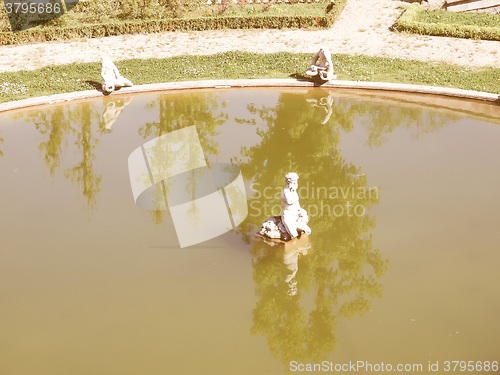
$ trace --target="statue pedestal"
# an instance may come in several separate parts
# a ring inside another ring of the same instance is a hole
[[[276,246],[283,246],[288,242],[283,241],[279,239],[272,239],[263,235],[262,235],[259,233],[255,233],[254,235],[255,239],[256,239],[265,243],[273,247]]]
[[[283,242],[288,242],[291,238],[290,234],[287,231],[281,219],[281,215],[277,216],[273,216],[267,219],[262,225],[261,229],[258,234],[263,237],[268,239],[279,240]]]
[[[262,225],[261,229],[255,236],[266,240],[270,240],[274,242],[281,243],[287,243],[303,237],[308,235],[308,231],[298,229],[298,236],[292,239],[290,235],[282,222],[281,216],[272,216],[265,221]]]
[[[286,250],[287,248],[296,244],[305,242],[309,242],[307,233],[302,233],[297,237],[291,240],[286,241],[279,239],[274,238],[270,238],[266,236],[259,233],[255,233],[254,236],[257,239],[261,240],[269,245],[274,246],[284,246]]]

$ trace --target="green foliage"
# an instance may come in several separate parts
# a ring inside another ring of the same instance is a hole
[[[19,44],[81,38],[93,38],[118,35],[173,31],[195,31],[225,29],[250,29],[254,28],[267,29],[322,27],[330,27],[334,21],[331,16],[314,17],[310,16],[263,16],[241,17],[236,16],[223,18],[211,17],[192,19],[169,19],[138,21],[117,21],[93,25],[84,25],[68,27],[40,28],[33,28],[16,33],[8,32],[0,33],[0,45]]]
[[[434,10],[430,11],[420,12],[416,21],[430,23],[441,23],[458,25],[463,26],[471,25],[481,27],[498,27],[500,24],[500,14],[492,14],[485,12],[455,12],[440,10]]]
[[[331,26],[345,5],[346,0],[337,1],[333,7],[322,4],[278,4],[266,5],[260,4],[243,6],[224,0],[220,5],[202,6],[195,2],[184,4],[179,0],[119,0],[109,1],[94,0],[79,3],[72,11],[43,25],[16,33],[11,32],[6,16],[0,20],[0,45],[19,44],[79,38],[92,38],[117,35],[172,31],[195,31],[219,29],[245,29],[256,28],[271,29],[294,28],[326,28]]]
[[[76,20],[84,24],[99,24],[108,19],[113,20],[122,20],[145,19],[170,17],[172,15],[166,1],[159,2],[155,0],[108,0],[104,1],[98,0],[93,0],[89,1],[80,1],[72,11],[64,16],[64,17]]]
[[[265,78],[287,78],[293,76],[301,76],[310,63],[311,55],[302,53],[298,54],[284,52],[268,54],[261,54],[242,52],[227,52],[213,55],[195,56],[179,56],[163,59],[129,60],[117,61],[116,64],[122,74],[136,84],[209,79]],[[340,79],[366,81],[409,83],[500,93],[500,68],[472,68],[387,58],[337,54],[332,56],[335,72]],[[60,93],[95,89],[95,83],[101,82],[99,63],[77,63],[43,68],[38,70],[0,73],[0,102]]]
[[[392,27],[393,30],[425,35],[443,36],[461,38],[465,38],[489,40],[495,40],[500,41],[500,15],[459,14],[445,11],[425,11],[422,6],[417,3],[412,3]]]

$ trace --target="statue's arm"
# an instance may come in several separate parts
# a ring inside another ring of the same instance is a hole
[[[332,63],[331,59],[327,59],[326,66],[328,70],[333,70],[333,61]]]
[[[319,57],[319,53],[320,52],[316,53],[312,60],[311,65],[316,65],[317,61]]]
[[[120,73],[118,69],[113,62],[113,71],[114,73],[116,78],[120,77]]]

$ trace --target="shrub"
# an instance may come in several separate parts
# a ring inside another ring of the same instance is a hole
[[[438,18],[434,22],[420,21],[420,19],[427,19],[422,15],[426,11],[417,3],[413,3],[406,10],[393,26],[392,30],[425,35],[444,36],[451,37],[490,40],[495,40],[500,41],[500,26],[479,26],[471,24],[466,24],[448,23],[450,19],[446,18],[441,22],[437,22]],[[470,15],[471,19],[476,16]]]
[[[324,27],[331,26],[334,20],[327,16],[318,17],[306,16],[257,16],[253,17],[227,17],[221,18],[211,17],[192,19],[173,19],[134,21],[110,22],[94,25],[83,25],[71,27],[45,28],[35,28],[16,33],[8,32],[0,32],[0,45],[15,44],[23,44],[33,42],[40,42],[78,38],[92,38],[116,35],[146,33],[168,31],[196,31],[227,28],[234,29],[267,28],[272,29],[291,28]]]
[[[264,28],[270,29],[293,28],[326,28],[332,25],[342,10],[347,0],[338,0],[334,3],[324,4],[302,4],[297,8],[287,8],[296,6],[288,4],[273,5],[266,8],[264,4],[248,6],[246,10],[240,7],[239,14],[245,14],[252,10],[251,14],[241,15],[234,15],[232,0],[223,0],[220,5],[212,5],[210,9],[216,9],[222,16],[208,17],[182,18],[183,14],[190,11],[192,7],[200,8],[204,0],[193,0],[187,3],[182,0],[89,0],[77,4],[72,11],[44,25],[14,33],[6,25],[8,20],[0,19],[1,24],[5,26],[0,34],[0,45],[40,42],[78,38],[88,38],[117,35],[172,31],[196,31],[214,29],[235,29]],[[294,9],[306,15],[286,15],[287,9]],[[273,9],[282,10],[286,14],[282,15]]]

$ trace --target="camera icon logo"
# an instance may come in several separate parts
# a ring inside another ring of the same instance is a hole
[[[130,182],[134,200],[137,206],[149,210],[169,210],[171,215],[181,248],[194,245],[216,237],[236,228],[248,215],[247,195],[240,169],[236,165],[219,163],[207,165],[195,126],[190,126],[161,136],[149,141],[131,153],[128,160]]]

